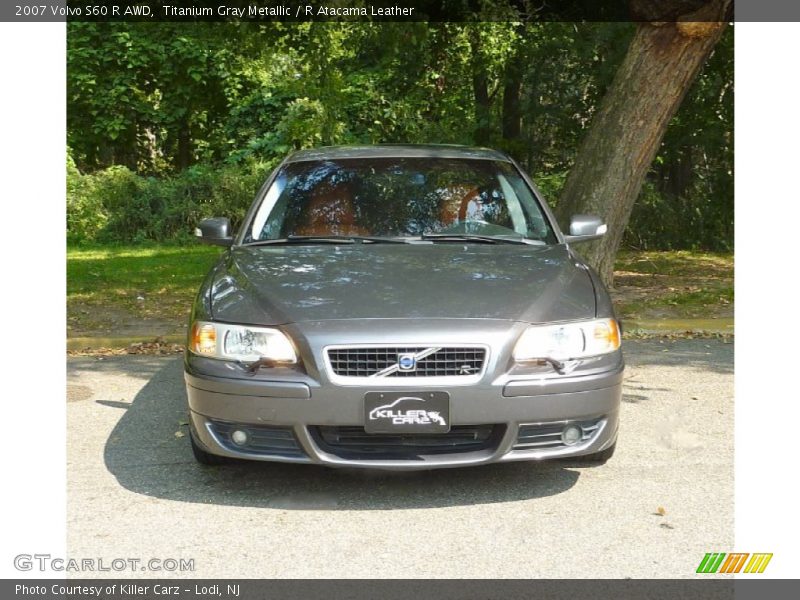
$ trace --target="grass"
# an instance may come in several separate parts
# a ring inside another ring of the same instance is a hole
[[[697,319],[732,318],[734,298],[734,267],[732,254],[723,254],[683,251],[640,252],[624,251],[618,255],[615,270],[615,289],[613,293],[620,316],[631,319]]]
[[[203,278],[222,251],[219,247],[196,245],[183,246],[165,245],[72,247],[67,250],[68,337],[106,337],[121,336],[149,338],[184,332],[191,302]],[[733,255],[681,251],[667,252],[640,252],[624,251],[618,257],[613,295],[620,315],[627,319],[666,319],[727,318],[733,315]]]
[[[671,313],[671,318],[706,318],[710,309],[733,308],[733,286],[724,286],[710,290],[687,291],[665,294],[650,298],[637,301],[622,302],[620,309],[621,314],[630,317],[634,317],[657,311],[667,311]]]
[[[615,271],[655,275],[669,274],[679,276],[695,276],[727,278],[732,277],[733,261],[733,255],[729,253],[713,253],[693,251],[641,251],[621,250],[618,255],[615,265]]]
[[[205,275],[221,252],[220,248],[200,245],[180,246],[116,246],[67,248],[67,289],[68,331],[72,336],[118,334],[141,335],[155,327],[159,333],[173,333],[164,329],[178,329],[186,321],[191,301]]]

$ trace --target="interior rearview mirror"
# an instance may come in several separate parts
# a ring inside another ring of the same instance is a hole
[[[206,218],[201,221],[195,231],[195,235],[201,243],[225,246],[230,246],[233,242],[230,219],[222,217]]]
[[[607,231],[607,226],[599,216],[593,215],[578,214],[571,217],[570,224],[569,235],[565,236],[566,243],[576,243],[598,239],[604,235]]]

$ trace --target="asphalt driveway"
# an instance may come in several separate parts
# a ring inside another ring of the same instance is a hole
[[[195,464],[189,447],[180,356],[129,356],[68,358],[68,554],[70,558],[194,559],[194,577],[355,577],[527,578],[538,577],[691,577],[706,551],[728,551],[733,545],[733,345],[720,340],[626,341],[627,369],[617,455],[602,468],[562,463],[518,463],[426,472],[394,473],[257,463],[208,468]],[[113,576],[164,577],[172,573],[122,571]]]

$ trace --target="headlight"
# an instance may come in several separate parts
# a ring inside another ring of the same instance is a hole
[[[591,321],[529,327],[522,335],[516,344],[513,355],[516,361],[525,361],[546,358],[561,360],[577,359],[605,354],[617,350],[620,346],[620,336],[618,324],[615,319],[600,319]]]
[[[248,362],[263,359],[271,360],[277,363],[293,364],[298,361],[293,345],[287,336],[277,329],[198,321],[193,324],[189,350],[196,354],[213,358]]]

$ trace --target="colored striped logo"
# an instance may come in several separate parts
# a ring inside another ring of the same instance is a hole
[[[712,573],[731,574],[743,572],[752,574],[763,573],[771,559],[773,555],[772,553],[756,553],[752,554],[746,553],[706,553],[704,557],[701,561],[696,571],[698,573]]]

